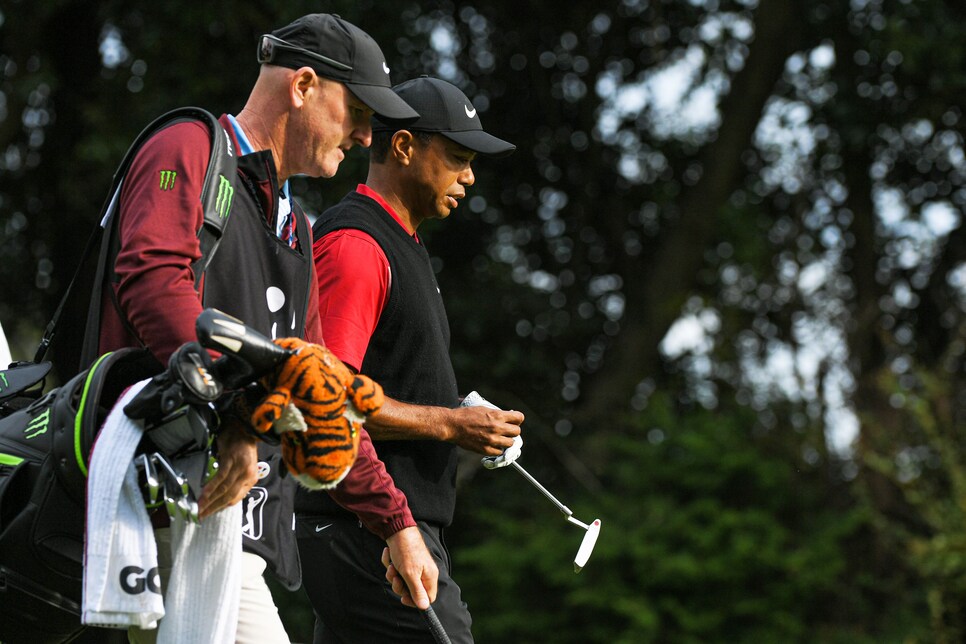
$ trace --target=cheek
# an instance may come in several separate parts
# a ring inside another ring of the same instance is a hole
[[[341,129],[336,125],[332,123],[328,123],[323,126],[322,135],[320,139],[324,148],[324,151],[328,153],[332,152],[340,145],[342,140],[341,133]]]
[[[314,138],[323,149],[319,151],[329,152],[333,148],[338,146],[341,142],[341,122],[332,118],[330,109],[320,109],[314,116]]]

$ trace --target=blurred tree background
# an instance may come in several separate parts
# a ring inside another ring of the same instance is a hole
[[[585,571],[574,576],[570,562],[583,535],[513,471],[485,471],[469,456],[461,469],[459,513],[447,539],[480,642],[960,642],[966,639],[966,452],[960,442],[966,411],[963,361],[966,354],[966,160],[961,96],[966,95],[966,4],[935,0],[610,0],[570,5],[538,1],[277,3],[5,0],[0,10],[0,317],[18,358],[28,358],[72,274],[118,161],[137,132],[163,110],[194,103],[217,113],[239,111],[256,76],[256,36],[310,11],[336,12],[370,32],[385,50],[395,83],[426,72],[455,82],[472,98],[488,130],[517,144],[513,157],[476,162],[477,182],[462,209],[425,230],[453,327],[453,355],[462,388],[526,413],[524,465],[584,521],[602,518],[602,536]],[[355,150],[333,181],[297,180],[297,191],[311,212],[335,202],[365,176],[366,157]],[[301,594],[278,593],[293,639],[310,640],[312,619]]]

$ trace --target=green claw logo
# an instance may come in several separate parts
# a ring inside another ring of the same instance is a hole
[[[220,218],[224,219],[228,217],[232,202],[234,190],[230,181],[223,175],[219,175],[219,185],[215,208]]]
[[[32,439],[46,432],[47,430],[50,419],[51,409],[47,408],[44,412],[30,421],[24,430],[26,440]]]
[[[162,170],[160,173],[160,184],[159,186],[162,191],[172,190],[174,186],[177,175],[177,171],[167,170]]]

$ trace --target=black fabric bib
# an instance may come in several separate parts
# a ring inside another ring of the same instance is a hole
[[[271,161],[271,152],[260,152],[239,158],[239,174],[230,224],[226,228],[222,243],[204,277],[203,303],[207,307],[212,306],[238,318],[256,330],[272,338],[302,337],[304,333],[311,278],[311,257],[289,247],[269,226],[269,214],[274,222],[275,213],[265,213],[252,178],[264,173],[266,160]],[[297,222],[297,235],[304,247],[310,235],[303,213],[293,199],[292,205]],[[270,177],[274,195],[278,192],[276,179],[273,172]]]
[[[271,338],[304,337],[312,270],[311,257],[289,247],[268,225],[278,213],[266,213],[257,183],[271,182],[272,196],[279,192],[270,151],[239,157],[239,173],[231,218],[219,249],[205,274],[203,292],[203,303],[238,318],[256,330]],[[259,479],[243,502],[243,548],[266,559],[269,569],[282,584],[291,589],[297,588],[300,582],[300,570],[293,524],[293,502],[296,483],[286,475],[279,448],[259,443]],[[293,200],[292,204],[297,223],[297,234],[303,249],[307,248],[310,233],[302,211]]]

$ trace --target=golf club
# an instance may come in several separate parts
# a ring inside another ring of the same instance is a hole
[[[421,612],[433,636],[435,644],[450,644],[451,642],[431,604],[429,607]]]
[[[482,464],[488,469],[497,469],[510,465],[552,502],[565,516],[567,521],[582,528],[586,531],[574,560],[574,573],[579,573],[586,564],[594,548],[598,538],[601,526],[601,521],[598,517],[589,524],[584,523],[575,518],[572,511],[562,503],[517,462],[522,450],[522,439],[517,435],[512,446],[508,448],[499,456],[483,457]],[[484,406],[495,409],[500,409],[485,399],[478,392],[473,391],[464,398],[461,406]]]
[[[582,528],[586,531],[574,560],[574,573],[579,573],[586,564],[594,548],[599,535],[601,524],[600,519],[595,519],[588,525],[575,518],[572,511],[558,500],[541,484],[520,465],[514,460],[510,464],[535,487],[551,500],[564,515],[567,521]]]
[[[451,641],[442,624],[435,612],[431,603],[425,610],[421,610],[420,612],[430,631],[435,644],[451,644]]]

